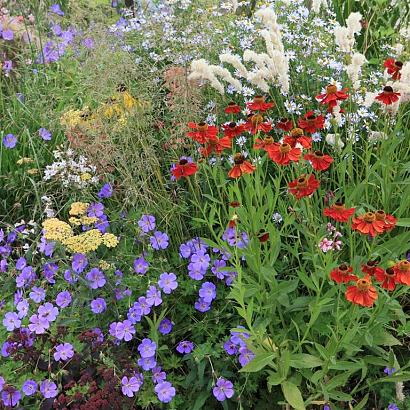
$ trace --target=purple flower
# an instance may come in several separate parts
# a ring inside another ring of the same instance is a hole
[[[3,71],[5,74],[5,76],[8,76],[13,67],[13,62],[10,60],[5,60],[2,67]]]
[[[41,382],[40,387],[40,392],[43,394],[44,398],[52,398],[56,397],[58,393],[57,386],[53,381],[46,379]]]
[[[146,302],[151,306],[158,306],[162,303],[161,294],[160,290],[155,287],[156,286],[150,285],[146,293]]]
[[[99,190],[98,197],[101,199],[109,198],[112,196],[113,192],[113,190],[110,184],[109,183],[105,183],[107,184],[104,184],[100,191]]]
[[[222,239],[226,241],[230,246],[235,246],[239,248],[245,248],[247,245],[249,241],[248,236],[245,232],[238,232],[237,233],[236,228],[232,227],[226,229],[222,237]]]
[[[167,234],[159,231],[156,231],[150,238],[150,242],[153,249],[158,250],[167,248],[169,243],[169,238]]]
[[[27,263],[26,259],[24,257],[20,257],[16,262],[16,266],[15,264],[16,269],[20,271],[26,267]]]
[[[239,350],[239,352],[240,354],[238,359],[242,367],[244,366],[252,360],[255,356],[255,354],[251,351],[245,347],[241,347]]]
[[[179,252],[181,257],[186,259],[190,257],[192,252],[191,247],[187,244],[182,244],[181,243]]]
[[[166,378],[166,373],[162,371],[161,367],[158,366],[152,369],[152,382],[156,384],[161,382],[165,380]]]
[[[95,289],[103,287],[105,285],[106,281],[105,277],[102,271],[101,271],[97,268],[92,268],[86,275],[86,279],[91,283],[89,284],[92,289]]]
[[[5,384],[5,380],[1,375],[0,377],[0,391],[2,391]]]
[[[175,389],[171,384],[170,382],[164,381],[165,382],[158,383],[155,387],[155,391],[159,400],[164,403],[166,403],[170,402],[175,395],[176,393]]]
[[[59,4],[54,4],[50,6],[50,12],[56,14],[60,16],[64,16],[64,13],[61,9]]]
[[[142,296],[138,298],[138,303],[140,307],[142,310],[142,314],[144,315],[148,315],[151,311],[151,307],[150,303],[148,303],[147,299],[144,297]]]
[[[206,302],[201,298],[199,298],[199,300],[195,302],[195,309],[203,313],[210,310],[210,303]]]
[[[82,273],[84,270],[88,265],[88,260],[86,256],[86,255],[79,253],[72,255],[72,268],[74,272],[78,273]]]
[[[205,274],[206,274],[206,270],[203,270],[203,268],[201,266],[194,263],[190,263],[188,266],[188,274],[192,279],[197,280],[201,280],[203,279]]]
[[[9,312],[5,314],[5,318],[3,320],[3,325],[6,327],[7,331],[12,331],[15,329],[16,329],[20,328],[21,324],[21,321],[18,316],[15,312]]]
[[[135,302],[133,306],[128,310],[127,318],[134,324],[141,321],[141,320],[143,313],[142,309],[139,303],[137,302]]]
[[[146,233],[147,233],[154,230],[156,226],[155,219],[155,217],[151,215],[142,215],[141,219],[138,221],[138,225],[143,232]]]
[[[40,305],[38,309],[38,315],[43,318],[47,320],[49,322],[53,322],[57,317],[59,313],[59,312],[58,308],[54,307],[51,303],[47,302],[43,305]]]
[[[233,271],[228,271],[230,272],[224,272],[225,276],[225,281],[226,285],[230,286],[236,277],[237,276],[237,272]]]
[[[11,29],[7,29],[3,31],[2,30],[1,35],[4,40],[11,41],[14,39],[14,34],[12,30]]]
[[[130,377],[128,380],[128,377],[124,376],[121,381],[122,387],[122,393],[127,396],[130,397],[134,397],[134,393],[138,392],[141,386],[141,384],[140,380],[136,377]]]
[[[205,302],[209,303],[213,302],[211,301],[216,298],[216,287],[213,283],[209,282],[204,282],[206,283],[203,283],[199,291],[199,294],[200,298],[204,300]]]
[[[388,375],[389,376],[390,376],[397,371],[396,370],[394,367],[390,369],[391,368],[387,367],[384,369],[384,373]]]
[[[88,49],[90,49],[94,48],[94,40],[92,38],[88,37],[89,38],[85,38],[82,42],[82,45]]]
[[[26,396],[30,396],[36,393],[38,388],[37,383],[33,380],[27,380],[23,383],[22,388],[22,390]]]
[[[50,141],[52,139],[52,135],[50,131],[44,128],[40,128],[38,131],[39,135],[42,139],[46,141]]]
[[[157,344],[148,338],[144,338],[138,347],[138,350],[142,358],[152,357],[155,355]]]
[[[73,347],[70,343],[63,343],[65,344],[60,344],[55,347],[56,350],[54,354],[54,359],[57,361],[66,361],[74,356],[74,352]]]
[[[224,343],[224,348],[226,352],[230,355],[234,355],[238,353],[238,348],[236,344],[230,339]]]
[[[45,330],[49,328],[49,322],[45,318],[38,315],[32,315],[29,320],[31,322],[28,326],[30,330],[31,331],[36,333],[37,334],[44,334]]]
[[[45,256],[52,256],[54,250],[55,244],[55,242],[47,242],[47,240],[46,239],[42,237],[40,242],[38,246],[39,251],[43,253],[44,253]]]
[[[165,272],[161,274],[158,282],[158,286],[162,289],[165,294],[169,294],[178,287],[178,284],[176,280],[176,275],[173,273],[167,273]]]
[[[394,403],[390,403],[387,409],[388,410],[400,410],[398,406]]]
[[[95,217],[99,218],[103,216],[104,214],[104,206],[102,203],[98,202],[94,203],[91,203],[88,208],[87,211],[87,216],[91,217]]]
[[[193,342],[185,340],[180,342],[179,343],[176,348],[177,351],[182,354],[188,354],[192,352],[193,348],[194,347]]]
[[[213,389],[213,394],[215,398],[219,401],[223,401],[227,398],[231,398],[233,396],[234,392],[233,385],[231,381],[225,379],[220,377],[217,381],[216,385]]]
[[[199,266],[202,270],[206,271],[208,269],[210,261],[210,257],[208,254],[200,252],[199,252],[192,255],[190,261],[195,265]]]
[[[239,332],[231,331],[231,339],[229,340],[233,341],[231,342],[242,347],[246,346],[245,338],[246,339],[248,339],[250,337],[249,333],[245,332]],[[244,329],[244,327],[242,326],[238,326],[238,328]]]
[[[56,305],[60,307],[60,308],[64,308],[70,305],[72,299],[71,295],[69,291],[63,291],[59,293],[58,293],[56,297]]]
[[[53,263],[46,263],[43,268],[44,268],[43,273],[44,277],[46,278],[49,283],[55,283],[54,277],[58,270],[58,265]]]
[[[219,259],[215,260],[213,265],[211,269],[212,273],[219,279],[223,280],[225,276],[225,272],[220,270],[221,268],[225,268],[226,266],[226,261],[224,260],[217,260]]]
[[[158,329],[161,334],[166,335],[164,334],[169,334],[172,330],[173,326],[172,322],[168,318],[164,318],[160,323]]]
[[[330,406],[326,405],[323,407],[323,410],[331,410]]]
[[[25,317],[28,313],[29,308],[29,304],[27,300],[26,299],[22,299],[24,300],[19,301],[16,307],[18,311],[18,317],[21,319]]]
[[[8,134],[3,137],[3,144],[6,148],[11,149],[12,149],[16,146],[17,142],[17,138],[12,134]]]
[[[139,359],[138,360],[138,365],[142,367],[143,370],[147,371],[152,369],[156,367],[157,364],[154,356],[150,356],[152,357],[143,357]]]
[[[142,256],[134,260],[133,266],[135,273],[142,274],[144,274],[148,271],[149,265]]]
[[[11,386],[9,387],[8,387],[3,390],[1,395],[4,405],[8,407],[12,407],[17,406],[22,396],[21,395],[20,391]]]
[[[45,299],[45,290],[42,288],[33,286],[31,292],[30,291],[29,296],[35,303],[39,303]]]
[[[117,325],[116,330],[116,338],[120,340],[124,339],[126,341],[130,341],[135,333],[135,329],[133,323],[129,320],[124,320],[123,322],[119,322]]]
[[[97,298],[91,301],[90,306],[93,313],[98,314],[103,313],[106,309],[106,303],[105,299],[100,297],[101,298]]]

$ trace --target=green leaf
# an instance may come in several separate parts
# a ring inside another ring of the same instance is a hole
[[[308,368],[312,368],[322,366],[323,362],[321,359],[315,356],[308,354],[295,354],[291,356],[290,365],[291,367],[299,369]]]
[[[285,398],[288,403],[297,410],[305,410],[305,407],[303,399],[300,391],[298,387],[294,384],[288,381],[285,381],[281,383],[282,390]]]
[[[369,396],[369,394],[366,394],[362,400],[354,407],[353,408],[352,410],[360,410],[364,408],[364,407],[367,403]]]
[[[408,227],[410,227],[410,218],[400,218],[396,223],[397,226]]]
[[[267,377],[267,382],[268,386],[275,386],[281,384],[285,379],[283,376],[276,372],[269,372],[270,374],[268,378]]]
[[[256,372],[262,369],[267,365],[272,362],[274,358],[276,355],[273,353],[268,353],[264,352],[266,353],[261,353],[256,355],[249,363],[242,368],[241,367],[240,372]]]
[[[373,335],[373,341],[374,345],[391,346],[401,345],[402,343],[388,332],[384,330],[378,330],[378,332]]]

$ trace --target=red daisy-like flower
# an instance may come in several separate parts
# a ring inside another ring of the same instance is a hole
[[[333,84],[331,84],[326,87],[326,92],[322,94],[320,94],[315,97],[320,103],[324,105],[328,105],[330,110],[337,105],[337,102],[345,100],[349,97],[348,96],[347,92],[346,94],[347,88],[341,90],[337,90],[337,86]]]
[[[298,148],[293,148],[288,144],[284,143],[282,144],[274,144],[269,148],[268,153],[269,158],[279,165],[288,165],[292,161],[298,161],[302,151]]]
[[[374,276],[377,274],[379,275],[383,273],[384,271],[383,269],[377,266],[379,262],[376,260],[371,260],[361,266],[361,271],[367,275]]]
[[[232,100],[224,110],[225,113],[230,114],[237,114],[241,112],[241,107],[234,102]]]
[[[272,124],[269,122],[263,122],[263,116],[259,114],[254,114],[249,116],[247,121],[244,125],[244,128],[250,132],[254,135],[261,131],[265,133],[268,133],[272,128]]]
[[[293,127],[293,122],[291,119],[285,118],[281,118],[277,124],[276,123],[276,128],[282,129],[284,131],[290,131]]]
[[[255,149],[260,149],[264,150],[268,152],[277,144],[271,136],[267,136],[262,139],[255,139],[255,143],[253,147]]]
[[[367,307],[371,307],[377,299],[378,297],[376,290],[372,285],[371,281],[369,277],[364,277],[366,278],[361,278],[357,280],[355,286],[349,286],[346,291],[345,296],[347,300],[355,304]]]
[[[295,147],[297,143],[298,143],[306,149],[310,149],[312,145],[312,138],[304,135],[303,129],[299,128],[293,128],[290,133],[289,135],[285,136],[283,142]]]
[[[331,271],[330,276],[332,280],[338,283],[347,283],[351,281],[357,281],[358,279],[357,275],[352,274],[353,270],[353,268],[344,264],[342,264],[336,268]]]
[[[267,103],[264,96],[255,96],[253,100],[254,101],[248,102],[246,104],[247,108],[254,112],[259,111],[263,112],[273,107],[275,103],[271,102]]]
[[[375,212],[376,218],[376,220],[381,221],[383,221],[384,225],[384,229],[386,232],[392,230],[396,226],[397,220],[393,215],[387,214],[382,210],[379,210]]]
[[[389,268],[384,271],[383,269],[379,268],[379,269],[375,274],[375,279],[379,282],[381,282],[381,287],[387,290],[392,291],[395,289],[396,283],[400,283],[397,278],[397,274],[393,268]]]
[[[183,177],[187,177],[192,175],[196,173],[198,169],[197,165],[193,162],[189,162],[185,159],[181,159],[179,162],[172,171],[173,176],[178,180],[179,179]]]
[[[321,115],[316,116],[313,111],[308,111],[303,117],[298,120],[298,124],[300,128],[302,128],[305,132],[310,133],[314,133],[318,130],[323,129],[324,127],[325,118]]]
[[[391,75],[393,80],[399,80],[401,77],[401,72],[400,72],[403,66],[403,63],[392,58],[388,58],[388,59],[384,61],[384,66],[387,70],[388,74],[390,74]]]
[[[307,176],[304,174],[297,179],[293,181],[288,184],[289,192],[294,195],[296,199],[300,199],[303,197],[308,196],[314,193],[318,189],[320,182],[316,179],[314,175]]]
[[[232,178],[238,178],[244,174],[251,174],[256,168],[255,166],[248,161],[246,161],[245,157],[240,153],[236,153],[234,156],[234,165],[230,171],[229,170],[228,176]]]
[[[209,140],[206,144],[205,142],[205,146],[200,148],[200,152],[204,157],[208,157],[211,153],[215,152],[216,155],[220,155],[224,149],[231,149],[232,147],[232,140],[228,137],[224,137],[216,140]]]
[[[336,202],[336,203],[329,207],[324,209],[324,215],[333,219],[338,222],[348,222],[349,218],[354,214],[355,210],[355,208],[346,208],[344,204],[340,202]]]
[[[209,125],[204,122],[198,123],[188,122],[188,127],[194,131],[187,132],[187,136],[193,139],[202,145],[210,140],[217,140],[218,128],[215,126]]]
[[[386,86],[382,89],[384,90],[376,96],[375,99],[386,105],[390,105],[398,101],[401,94],[397,92],[394,92],[393,88],[390,86]]]
[[[222,125],[224,136],[232,139],[240,135],[245,131],[245,127],[243,125],[239,124],[239,125],[235,122],[230,122],[230,123]]]
[[[303,159],[310,161],[314,169],[319,171],[323,171],[328,169],[333,161],[333,158],[328,155],[322,153],[322,152],[317,150],[311,153],[306,154]]]
[[[410,286],[410,262],[407,260],[402,260],[393,266],[393,268],[396,273],[398,282],[402,284],[404,284]]]
[[[373,212],[366,212],[366,213],[357,217],[352,219],[352,229],[358,231],[363,234],[372,236],[373,237],[384,232],[385,228],[383,227],[385,226],[384,222],[376,219],[376,214]]]

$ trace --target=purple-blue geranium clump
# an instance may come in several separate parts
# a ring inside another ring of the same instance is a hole
[[[12,135],[11,133],[4,136],[2,141],[4,146],[9,149],[14,149],[17,144],[17,138],[13,133]]]
[[[165,272],[161,274],[158,282],[158,286],[162,289],[165,294],[169,294],[178,287],[178,283],[176,279],[176,275],[173,273],[169,273]]]
[[[52,139],[52,135],[50,131],[45,128],[40,128],[38,131],[39,135],[42,139],[46,141],[50,141]]]
[[[223,401],[228,398],[230,398],[233,396],[234,392],[233,386],[232,382],[228,380],[221,377],[217,380],[215,387],[213,389],[213,394],[215,398],[219,401]]]
[[[155,231],[153,235],[150,238],[150,242],[153,249],[157,250],[166,249],[168,246],[169,242],[169,238],[167,234],[159,231]]]

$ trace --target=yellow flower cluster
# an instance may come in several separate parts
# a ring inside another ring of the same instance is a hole
[[[97,229],[92,229],[82,233],[78,235],[71,236],[63,241],[62,242],[67,248],[70,251],[74,253],[83,253],[85,254],[97,250],[100,245],[101,245],[103,241],[101,232]]]
[[[16,161],[17,165],[21,165],[33,163],[35,161],[32,158],[28,157],[23,157]]]
[[[68,238],[73,236],[73,231],[69,224],[60,220],[56,218],[51,218],[45,220],[42,225],[44,229],[44,238],[48,240],[56,240],[62,242]]]
[[[87,126],[91,121],[95,119],[95,116],[91,115],[90,111],[88,107],[84,107],[84,110],[70,110],[66,112],[61,116],[60,120],[60,124],[66,127],[70,128],[74,128],[78,126]]]
[[[111,264],[104,260],[100,260],[99,265],[100,269],[105,270],[107,270],[111,268]]]
[[[69,212],[69,214],[73,216],[77,216],[84,215],[88,209],[89,203],[81,202],[74,202],[73,204],[72,202]]]
[[[98,220],[99,219],[95,217],[81,216],[80,218],[72,217],[69,218],[69,221],[71,225],[79,226],[82,225],[90,225],[96,223]]]
[[[105,233],[102,237],[102,241],[106,247],[107,246],[109,248],[113,248],[117,246],[119,242],[117,237],[114,235],[110,233]]]

